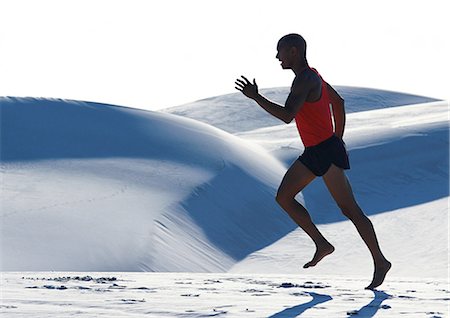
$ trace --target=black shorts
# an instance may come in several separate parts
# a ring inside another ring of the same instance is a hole
[[[306,147],[302,155],[297,159],[302,163],[316,176],[323,176],[328,170],[332,164],[343,169],[350,169],[348,154],[346,150],[345,145],[341,139],[334,135],[333,136],[317,145],[309,147]]]

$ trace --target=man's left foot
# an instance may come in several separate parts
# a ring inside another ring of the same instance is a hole
[[[391,268],[392,264],[388,261],[386,260],[381,266],[377,266],[376,265],[374,274],[373,279],[370,285],[364,289],[373,290],[382,284],[386,276],[386,275]]]
[[[314,256],[312,260],[304,265],[303,268],[307,268],[315,266],[316,264],[326,256],[334,252],[335,249],[334,246],[327,242],[326,243],[326,244],[319,246],[316,247],[316,251]]]

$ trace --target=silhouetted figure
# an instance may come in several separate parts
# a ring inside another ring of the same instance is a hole
[[[345,114],[344,101],[334,89],[322,79],[319,73],[314,69],[309,67],[306,57],[306,43],[302,36],[295,34],[288,34],[280,39],[277,46],[277,53],[276,58],[280,61],[283,69],[290,69],[296,74],[284,107],[268,100],[258,93],[258,87],[254,78],[252,83],[245,77],[235,80],[236,88],[246,96],[252,99],[269,113],[287,123],[295,119],[296,124],[305,149],[302,155],[291,166],[286,173],[277,192],[276,199],[279,204],[302,229],[309,235],[316,245],[316,251],[311,261],[305,264],[304,268],[314,266],[322,259],[334,251],[333,245],[328,242],[313,223],[308,212],[294,197],[317,176],[322,177],[329,191],[344,215],[352,221],[371,253],[374,263],[374,273],[372,282],[366,289],[373,289],[382,284],[387,273],[391,267],[391,263],[385,258],[380,249],[372,223],[360,208],[355,199],[349,182],[343,169],[350,169],[347,153],[343,139],[345,124]]]

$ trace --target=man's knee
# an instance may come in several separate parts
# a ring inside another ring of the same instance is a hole
[[[361,216],[363,215],[363,212],[362,211],[356,203],[352,203],[346,204],[348,203],[342,203],[338,205],[343,215],[347,217],[347,218],[351,220]]]
[[[280,189],[278,189],[277,193],[275,198],[277,203],[282,207],[284,208],[289,202],[291,199],[292,201],[292,196],[287,194],[287,193]]]
[[[284,199],[283,200],[283,196],[281,192],[279,191],[281,190],[278,190],[276,195],[275,198],[276,202],[281,206],[282,206],[282,203]]]

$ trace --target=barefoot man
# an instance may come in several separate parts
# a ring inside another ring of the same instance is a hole
[[[304,153],[291,165],[286,173],[277,192],[276,199],[279,204],[300,227],[309,235],[316,245],[316,251],[311,261],[305,264],[304,268],[315,266],[321,259],[335,251],[333,245],[329,243],[313,223],[307,210],[294,197],[311,182],[317,176],[322,177],[329,191],[344,215],[352,221],[371,253],[374,264],[374,271],[373,280],[365,289],[374,289],[382,284],[391,265],[381,252],[373,226],[371,222],[358,205],[353,195],[352,188],[343,170],[350,168],[347,153],[342,139],[344,134],[345,120],[344,101],[334,89],[322,79],[319,73],[308,65],[306,57],[306,43],[302,36],[295,34],[288,34],[280,39],[277,46],[277,53],[276,57],[281,63],[282,69],[291,69],[296,75],[284,107],[270,101],[258,93],[258,87],[254,78],[252,83],[245,77],[236,80],[236,88],[247,97],[252,99],[267,112],[286,123],[290,123],[294,118],[305,149]]]

